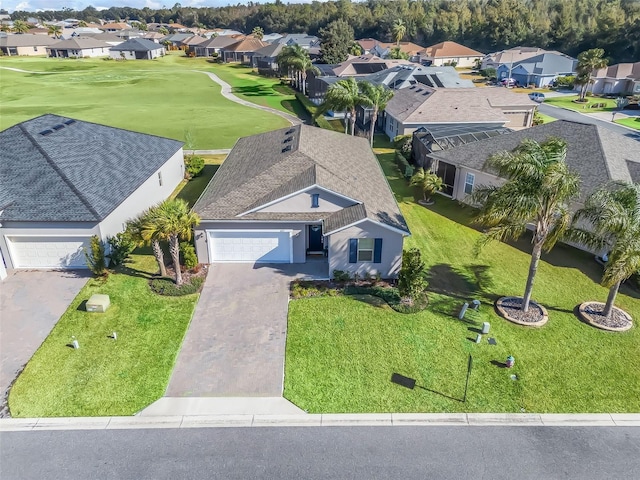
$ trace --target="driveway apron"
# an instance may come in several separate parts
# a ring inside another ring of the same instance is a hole
[[[180,352],[165,397],[248,396],[282,396],[283,380],[289,284],[296,275],[290,265],[283,266],[250,264],[216,264],[211,266],[190,326]]]

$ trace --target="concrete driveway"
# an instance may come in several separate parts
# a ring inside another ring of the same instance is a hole
[[[47,336],[71,302],[75,298],[90,276],[89,271],[19,271],[10,273],[6,279],[0,283],[0,396],[3,397],[18,372],[28,361]]]
[[[180,352],[165,397],[214,397],[218,396],[249,397],[277,397],[283,394],[283,382],[289,284],[294,278],[302,276],[328,276],[322,270],[323,264],[289,265],[217,264],[211,266],[193,318]]]

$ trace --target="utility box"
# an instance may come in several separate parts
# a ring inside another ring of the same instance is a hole
[[[108,295],[102,294],[94,294],[87,300],[86,307],[86,312],[93,312],[104,313],[108,308],[110,304],[110,299]]]

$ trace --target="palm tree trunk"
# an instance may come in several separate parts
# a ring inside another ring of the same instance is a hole
[[[345,135],[348,134],[349,118],[348,120],[346,113],[344,118],[345,126]]]
[[[528,312],[529,306],[531,299],[532,292],[534,281],[542,251],[542,243],[544,243],[540,241],[535,243],[534,243],[529,271],[523,299],[521,308],[524,312]]]
[[[617,295],[621,282],[618,282],[610,288],[606,304],[603,313],[607,320],[610,318],[613,311],[615,299]]]
[[[175,273],[175,282],[178,286],[182,285],[183,281],[180,267],[179,252],[179,240],[177,235],[171,235],[169,245],[174,267]]]
[[[375,126],[377,119],[378,114],[378,110],[376,106],[374,106],[374,109],[372,114],[370,132],[370,144],[373,149],[374,134],[375,130]]]
[[[302,76],[302,90],[303,96],[306,96],[306,78],[307,76],[306,71],[303,71]]]
[[[352,107],[351,112],[351,136],[354,136],[355,132],[356,113],[356,109]]]
[[[161,276],[166,276],[167,274],[165,265],[164,260],[164,255],[162,249],[158,240],[152,240],[151,244],[154,256],[158,264]]]

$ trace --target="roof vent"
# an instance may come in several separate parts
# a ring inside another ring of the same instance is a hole
[[[283,142],[283,143],[287,143],[292,141],[293,139],[294,138],[290,136],[286,138],[285,139]]]
[[[291,145],[288,145],[282,149],[282,153],[283,153],[287,152],[291,150]]]
[[[293,128],[288,130],[285,133],[285,135],[289,135],[295,132],[295,128],[294,130]]]
[[[54,126],[53,125],[53,130],[57,131],[65,127],[63,124],[58,124]]]
[[[66,125],[71,125],[77,122],[75,121],[77,120],[70,119],[68,120],[64,122],[62,122]]]
[[[421,88],[419,88],[415,90],[417,94],[418,93],[422,92],[423,89]]]
[[[40,132],[41,135],[45,136],[50,134],[54,132],[52,131],[54,130],[48,129],[45,130]]]

